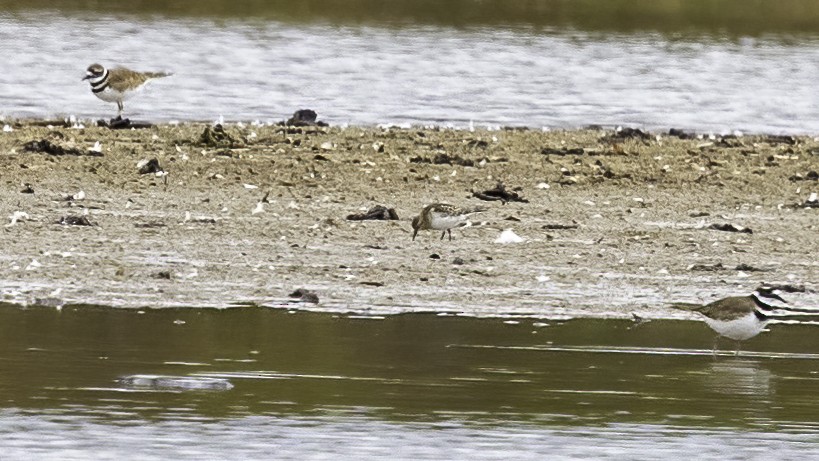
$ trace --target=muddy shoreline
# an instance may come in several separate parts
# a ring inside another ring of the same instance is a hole
[[[36,120],[5,120],[0,135],[2,250],[0,257],[0,303],[95,304],[117,307],[224,307],[244,303],[297,309],[382,315],[406,312],[443,312],[478,316],[611,317],[684,318],[688,315],[663,306],[671,302],[701,302],[749,292],[764,282],[799,288],[788,296],[796,304],[819,306],[819,209],[805,205],[811,192],[819,192],[819,141],[810,137],[756,136],[703,137],[595,129],[546,132],[522,129],[468,131],[436,128],[326,127],[289,127],[230,123],[220,132],[207,123],[169,124],[134,130],[68,126]],[[428,202],[490,207],[467,228],[454,230],[451,243],[426,230],[412,242],[410,221]],[[527,201],[483,201],[473,195],[501,184]],[[366,212],[378,204],[395,210],[399,220],[347,220],[348,215]],[[297,302],[287,296],[299,287],[317,293],[319,303]],[[512,229],[524,242],[504,244],[495,242],[503,229]]]

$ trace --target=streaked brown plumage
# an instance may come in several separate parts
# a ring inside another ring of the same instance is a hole
[[[433,229],[436,230],[442,230],[441,241],[447,233],[450,241],[452,240],[451,229],[462,225],[466,222],[469,215],[488,210],[484,207],[464,208],[456,207],[452,205],[440,203],[434,203],[425,207],[418,216],[414,217],[412,223],[413,232],[412,239],[414,240],[419,230]]]

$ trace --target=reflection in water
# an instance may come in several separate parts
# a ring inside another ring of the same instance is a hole
[[[705,372],[703,378],[706,387],[720,393],[732,395],[751,395],[766,401],[774,391],[772,387],[773,377],[772,373],[763,367],[760,361],[741,359],[730,359],[722,361],[715,361]]]
[[[147,457],[161,456],[170,447],[187,450],[195,458],[209,452],[257,457],[274,439],[290,448],[288,458],[302,458],[319,447],[295,444],[297,440],[325,440],[320,449],[330,457],[352,447],[402,458],[437,458],[458,446],[466,457],[489,460],[505,450],[527,458],[563,447],[560,456],[582,458],[593,447],[639,456],[673,450],[695,454],[704,447],[718,454],[735,454],[730,442],[750,430],[747,446],[761,447],[759,435],[792,456],[810,451],[804,435],[819,429],[819,402],[814,398],[819,345],[811,327],[788,326],[749,341],[749,349],[765,350],[752,359],[716,358],[698,347],[710,340],[712,333],[697,322],[653,321],[633,330],[627,321],[575,320],[536,328],[534,319],[519,319],[515,325],[497,319],[404,315],[368,320],[312,313],[293,313],[265,308],[132,310],[80,307],[22,309],[9,306],[0,308],[0,444],[22,452],[60,444],[68,432],[79,429],[86,438],[75,438],[77,459],[94,452],[121,456],[142,440],[165,440],[164,444],[144,452]],[[417,453],[409,446],[425,446],[429,450]]]

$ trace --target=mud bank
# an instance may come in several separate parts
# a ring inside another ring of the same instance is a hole
[[[667,302],[693,302],[749,292],[762,283],[782,283],[800,290],[788,297],[797,304],[819,305],[819,209],[806,202],[812,192],[818,192],[819,144],[815,139],[772,136],[702,137],[611,130],[541,131],[518,129],[473,132],[443,129],[358,127],[290,127],[229,124],[221,131],[204,124],[163,125],[139,130],[70,127],[39,121],[6,120],[0,136],[1,177],[0,301],[22,304],[90,303],[120,307],[229,306],[237,303],[377,315],[421,311],[490,315],[617,317],[681,318],[687,315],[664,307]],[[410,219],[431,202],[490,207],[467,228],[453,230],[453,241],[440,241],[438,232],[423,232],[411,242]],[[364,213],[378,204],[395,210],[399,220],[348,220],[347,215]],[[474,195],[501,184],[524,201],[483,201]],[[298,287],[318,294],[319,303],[297,302],[287,296]],[[495,243],[503,229],[512,229],[523,243]]]

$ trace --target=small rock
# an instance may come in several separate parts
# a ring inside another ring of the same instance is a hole
[[[731,232],[735,232],[753,234],[752,229],[746,227],[740,226],[735,225],[730,223],[720,224],[715,223],[708,226],[708,229],[718,230],[722,231]]]
[[[299,302],[303,302],[317,304],[319,303],[319,298],[317,294],[311,291],[302,288],[298,288],[293,292],[289,294],[289,298],[299,298],[295,301]]]
[[[482,192],[477,192],[473,191],[473,196],[482,200],[489,201],[501,201],[503,205],[510,201],[528,203],[529,201],[523,198],[516,192],[507,190],[504,184],[498,183],[494,189],[486,190]]]
[[[142,175],[147,174],[163,172],[163,170],[160,166],[157,158],[153,158],[149,160],[144,159],[137,163],[138,173]]]
[[[394,208],[390,208],[380,205],[376,205],[368,210],[367,213],[351,214],[346,217],[347,220],[400,220]]]
[[[60,219],[57,224],[77,226],[93,226],[94,224],[89,221],[87,217],[83,216],[65,216]]]

